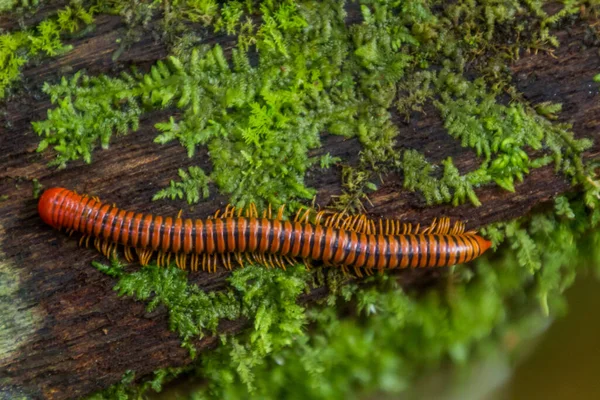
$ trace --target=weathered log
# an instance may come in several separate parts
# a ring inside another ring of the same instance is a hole
[[[114,63],[111,57],[118,48],[116,40],[126,30],[118,17],[102,16],[97,19],[95,31],[89,36],[71,41],[75,49],[64,56],[25,68],[23,89],[5,105],[0,137],[0,266],[0,297],[7,293],[15,300],[10,309],[0,310],[8,317],[3,328],[13,335],[0,349],[0,396],[21,393],[34,397],[60,399],[78,397],[104,388],[119,381],[127,369],[134,369],[140,377],[162,367],[186,365],[190,359],[178,336],[168,330],[167,311],[161,308],[151,313],[146,312],[144,304],[117,296],[113,290],[114,280],[90,267],[91,260],[104,259],[95,250],[78,247],[77,241],[44,225],[38,216],[30,182],[35,177],[46,187],[64,186],[95,195],[125,208],[163,214],[176,214],[180,208],[188,209],[183,202],[151,202],[152,196],[175,176],[177,168],[197,164],[210,170],[210,161],[205,149],[189,160],[182,147],[175,143],[160,145],[152,143],[156,133],[153,125],[164,118],[164,113],[156,112],[143,120],[139,130],[113,140],[109,149],[95,151],[92,165],[74,161],[61,171],[47,167],[52,154],[35,152],[39,139],[31,129],[31,121],[43,119],[50,105],[47,97],[39,95],[41,83],[83,68],[92,74],[113,72],[130,63],[151,63],[166,56],[165,46],[147,38],[135,44]],[[563,103],[562,120],[573,123],[577,137],[596,138],[600,119],[598,88],[591,80],[600,64],[600,57],[596,48],[581,49],[584,28],[576,27],[558,34],[563,45],[553,54],[526,54],[512,66],[518,88],[531,103],[550,101]],[[426,207],[419,194],[403,190],[400,176],[388,175],[379,189],[370,195],[369,215],[417,221],[442,214],[465,220],[470,228],[523,216],[533,208],[546,204],[559,194],[572,190],[571,183],[548,166],[534,171],[511,194],[495,186],[481,188],[476,192],[483,205],[477,208],[471,205]],[[418,149],[434,163],[451,155],[460,171],[472,170],[479,163],[473,152],[448,137],[435,113],[415,115],[409,123],[396,119],[401,131],[397,145]],[[317,204],[327,205],[331,197],[341,192],[340,171],[334,168],[325,173],[308,173],[308,186],[318,188]],[[323,147],[314,154],[328,153],[350,160],[358,154],[360,143],[324,134]],[[206,290],[224,289],[229,272],[221,269],[216,274],[198,273],[191,275],[192,282]],[[199,217],[209,215],[226,203],[226,196],[214,195],[189,213]],[[220,331],[237,333],[248,324],[245,320],[221,323]],[[404,271],[400,278],[407,287],[415,284],[422,271]],[[209,337],[197,342],[199,353],[216,346],[216,338]],[[302,297],[308,303],[326,295],[323,289]],[[600,144],[596,143],[584,156],[590,158],[600,155]],[[214,38],[226,48],[234,43],[226,37]],[[10,28],[12,21],[0,20],[2,25]]]

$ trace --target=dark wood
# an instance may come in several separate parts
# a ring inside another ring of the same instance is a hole
[[[62,170],[47,168],[52,153],[35,153],[38,139],[31,129],[30,121],[43,119],[50,104],[40,93],[41,83],[84,68],[91,74],[117,72],[133,62],[146,66],[167,55],[164,46],[149,37],[134,45],[115,62],[110,58],[119,47],[115,40],[124,34],[125,29],[118,17],[100,16],[91,35],[70,41],[75,50],[62,57],[26,67],[18,95],[1,106],[0,147],[0,196],[8,196],[0,205],[0,279],[9,271],[16,271],[19,281],[14,306],[19,315],[30,315],[23,324],[11,322],[6,325],[15,342],[0,352],[0,397],[18,394],[55,399],[75,398],[104,388],[119,381],[126,370],[133,369],[139,378],[161,367],[187,365],[190,360],[177,335],[168,330],[167,313],[164,307],[148,314],[143,303],[119,297],[111,290],[116,281],[92,268],[89,262],[104,259],[95,250],[78,247],[77,241],[44,225],[38,216],[30,180],[37,178],[45,187],[66,186],[83,193],[91,193],[125,208],[173,215],[182,207],[188,215],[203,217],[226,204],[226,197],[217,195],[190,210],[183,202],[151,201],[152,195],[174,178],[178,167],[198,165],[210,170],[210,161],[206,151],[201,149],[193,159],[187,158],[185,151],[177,142],[163,146],[152,143],[157,133],[152,124],[166,118],[163,111],[144,118],[138,132],[113,138],[110,149],[95,151],[91,165],[75,161]],[[563,46],[554,54],[525,55],[512,66],[518,87],[530,102],[557,101],[564,104],[563,120],[573,122],[577,137],[596,138],[600,121],[598,85],[592,81],[600,63],[598,48],[582,48],[584,28],[577,26],[559,34]],[[403,190],[401,176],[386,176],[380,188],[371,195],[367,211],[374,216],[396,217],[411,221],[429,220],[441,214],[466,220],[470,228],[525,215],[534,207],[546,204],[559,194],[571,190],[570,183],[548,167],[531,172],[513,194],[492,186],[480,188],[477,193],[483,205],[477,208],[471,205],[427,207],[420,195]],[[398,146],[419,149],[434,163],[451,155],[462,172],[470,170],[479,165],[474,153],[448,137],[435,113],[414,115],[409,124],[397,119],[401,128]],[[339,169],[333,168],[326,173],[311,171],[307,177],[308,184],[318,189],[318,203],[324,207],[341,190]],[[314,154],[329,152],[348,161],[355,160],[360,147],[357,141],[323,135],[323,147]],[[223,289],[228,272],[220,270],[216,274],[196,273],[190,279],[205,290]],[[404,271],[399,278],[408,286],[417,285],[423,271]],[[247,325],[246,321],[223,322],[221,330],[236,333]],[[208,337],[198,342],[199,352],[215,346],[215,338]],[[302,298],[307,303],[325,295],[325,290],[318,290]],[[228,49],[233,45],[229,37],[212,38]],[[597,143],[585,156],[589,158],[599,156],[600,148]],[[3,27],[15,28],[13,21],[0,20]]]

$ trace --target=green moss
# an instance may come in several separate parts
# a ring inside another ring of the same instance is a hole
[[[93,21],[94,8],[84,9],[78,1],[73,1],[71,5],[57,12],[57,16],[42,21],[34,28],[0,35],[0,99],[4,98],[7,90],[19,77],[23,65],[27,63],[30,58],[42,54],[46,56],[56,56],[71,50],[71,46],[63,45],[60,39],[61,33],[73,33],[83,25],[90,25]],[[4,10],[0,4],[0,12]]]
[[[138,385],[135,384],[135,372],[131,370],[127,370],[122,377],[120,382],[112,386],[101,392],[95,393],[87,398],[91,400],[114,400],[141,399],[143,394],[151,390],[155,392],[159,392],[163,389],[163,384],[176,377],[186,369],[183,368],[165,368],[154,371],[152,378],[148,378]]]
[[[119,282],[114,289],[121,295],[128,295],[140,300],[148,300],[148,311],[152,311],[161,304],[169,308],[169,325],[171,330],[178,332],[182,339],[182,345],[190,350],[192,357],[195,357],[195,350],[191,343],[192,339],[197,337],[201,338],[206,330],[215,334],[218,322],[221,318],[235,319],[241,315],[240,307],[232,293],[225,294],[219,293],[205,293],[196,287],[187,284],[187,274],[179,269],[173,268],[162,269],[155,266],[145,268],[135,273],[125,274],[121,265],[115,259],[110,267],[95,262],[95,267],[105,273],[119,278]]]
[[[58,156],[51,164],[64,167],[67,161],[82,158],[87,162],[91,162],[91,152],[99,141],[104,148],[108,148],[109,140],[114,131],[124,134],[130,129],[137,130],[139,122],[140,109],[135,101],[128,96],[127,91],[133,84],[132,78],[127,75],[122,79],[113,79],[105,77],[93,78],[83,76],[78,72],[69,80],[63,78],[60,84],[52,86],[45,84],[43,89],[50,97],[52,103],[57,103],[61,106],[53,110],[48,110],[48,120],[33,123],[33,128],[35,132],[45,137],[38,146],[38,151],[42,151],[52,144]]]
[[[124,400],[132,398],[138,393],[138,389],[131,386],[135,378],[135,371],[127,370],[121,379],[121,381],[102,392],[97,393],[89,397],[90,400],[116,399],[120,400]]]
[[[402,166],[404,173],[404,188],[413,191],[420,190],[428,204],[435,204],[452,201],[454,205],[462,204],[467,198],[475,206],[482,205],[474,192],[474,187],[489,182],[489,176],[485,170],[478,170],[463,176],[460,175],[458,169],[454,166],[451,158],[446,159],[442,164],[444,168],[442,178],[438,179],[433,176],[435,172],[435,167],[426,161],[424,157],[416,151],[412,150],[408,150],[403,153]]]
[[[208,187],[209,179],[205,174],[203,170],[197,167],[190,167],[187,173],[184,169],[179,169],[178,174],[181,180],[180,182],[171,181],[169,187],[160,191],[153,196],[153,200],[168,198],[173,200],[177,198],[183,199],[185,197],[187,202],[191,204],[199,202],[200,198],[206,199],[209,195],[209,189]]]
[[[509,191],[514,191],[514,180],[521,181],[532,166],[539,167],[548,163],[545,153],[532,162],[523,148],[526,146],[534,150],[547,149],[550,157],[555,161],[556,169],[560,170],[580,183],[585,179],[583,168],[580,160],[582,152],[592,147],[589,139],[575,140],[569,126],[550,123],[547,117],[555,119],[555,113],[560,111],[560,105],[541,104],[533,111],[523,104],[513,103],[507,106],[498,103],[493,94],[487,93],[482,78],[470,83],[462,77],[451,73],[446,75],[443,70],[439,75],[437,86],[442,88],[441,100],[433,102],[442,114],[449,134],[460,140],[463,146],[474,148],[478,156],[484,156],[485,162],[477,173],[486,174],[500,186]]]
[[[0,0],[0,13],[10,11],[15,9],[20,10],[24,10],[36,7],[39,5],[39,0]]]
[[[345,13],[338,2],[282,2],[261,3],[262,25],[240,34],[230,67],[219,46],[193,48],[189,54],[158,62],[148,74],[121,78],[86,78],[80,85],[77,78],[44,89],[60,107],[50,112],[48,120],[33,124],[36,131],[44,136],[39,149],[53,144],[58,154],[57,165],[81,157],[88,162],[98,138],[105,148],[113,130],[124,134],[130,126],[134,129],[143,110],[174,106],[182,111],[181,119],[157,124],[157,144],[179,139],[191,158],[198,146],[207,146],[214,166],[209,178],[240,207],[250,202],[298,205],[298,200],[311,198],[315,192],[304,185],[304,176],[311,163],[307,152],[320,145],[319,133],[324,131],[359,139],[364,148],[360,157],[359,174],[346,175],[346,193],[338,199],[338,208],[356,209],[356,199],[362,199],[376,176],[395,169],[403,173],[407,189],[421,192],[428,204],[447,202],[480,204],[474,190],[479,186],[493,182],[510,192],[530,169],[546,165],[551,156],[558,168],[580,184],[587,180],[580,159],[589,142],[574,139],[568,127],[551,123],[559,109],[555,106],[512,103],[506,107],[496,101],[498,81],[489,92],[483,79],[470,80],[464,77],[465,54],[477,54],[487,49],[498,27],[512,26],[512,15],[540,22],[529,34],[527,45],[555,42],[544,30],[552,22],[536,3],[531,14],[517,2],[479,6],[469,11],[463,3],[446,6],[446,14],[436,15],[426,3],[367,1],[361,6],[363,22],[348,27],[344,22]],[[394,104],[403,114],[419,109],[427,101],[434,103],[450,135],[483,158],[479,169],[462,176],[449,159],[443,163],[444,175],[440,180],[432,175],[436,168],[413,150],[397,151],[398,128],[391,122],[391,109]],[[215,29],[233,33],[250,7],[235,1],[220,8],[212,1],[177,3],[168,12],[208,25],[217,20]],[[260,65],[251,67],[246,52],[250,42],[256,45]],[[485,30],[474,34],[477,13],[485,16]],[[544,146],[549,152],[532,161],[525,150],[539,150]],[[439,72],[430,71],[431,64],[443,66]],[[560,15],[574,12],[571,7],[565,7]],[[462,18],[469,22],[465,25],[454,22]],[[353,175],[361,181],[350,182]]]
[[[1,317],[0,322],[0,359],[7,362],[18,356],[20,348],[28,342],[42,325],[45,314],[43,309],[32,304],[23,297],[24,289],[21,283],[22,277],[18,269],[7,260],[5,255],[0,252],[0,313]],[[27,398],[18,390],[12,391],[13,379],[8,377],[0,379],[0,397],[5,395],[11,398],[20,396]],[[6,235],[5,229],[0,225],[0,235]]]
[[[119,279],[114,288],[120,296],[131,296],[138,300],[146,301],[148,312],[160,306],[166,307],[169,313],[169,328],[182,338],[182,346],[188,349],[192,358],[196,357],[196,349],[193,342],[208,333],[215,335],[219,322],[224,319],[234,320],[244,317],[252,323],[253,329],[245,339],[221,336],[222,345],[218,351],[221,357],[237,361],[226,363],[217,358],[205,358],[201,360],[214,382],[243,382],[250,391],[255,385],[254,370],[265,362],[265,358],[277,351],[292,344],[296,337],[302,335],[306,318],[303,307],[296,303],[297,297],[307,289],[309,275],[303,265],[281,270],[270,271],[262,267],[248,267],[234,272],[228,280],[231,288],[225,291],[206,293],[187,281],[187,273],[176,268],[146,267],[137,272],[127,273],[116,259],[109,265],[93,263],[98,270]],[[131,390],[129,379],[125,384],[114,387],[104,394],[110,396]],[[135,389],[144,391],[150,388],[160,392],[160,385],[156,383]],[[175,376],[180,370],[169,371],[168,376]],[[160,382],[166,378],[162,374]]]
[[[38,180],[38,179],[33,178],[31,182],[32,182],[32,195],[34,199],[38,199],[40,195],[42,188],[43,187]]]

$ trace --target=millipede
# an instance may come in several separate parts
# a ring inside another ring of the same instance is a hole
[[[157,216],[120,209],[95,197],[80,194],[64,188],[50,188],[43,193],[38,204],[38,211],[44,222],[55,228],[82,233],[80,243],[89,244],[90,238],[98,250],[108,257],[112,256],[119,245],[123,246],[125,258],[131,263],[137,254],[140,265],[147,265],[155,255],[158,266],[168,265],[173,257],[178,268],[196,270],[200,267],[209,272],[215,272],[218,258],[226,268],[232,269],[232,260],[243,266],[244,260],[272,267],[285,267],[302,259],[308,267],[312,261],[340,268],[346,273],[351,269],[359,276],[387,269],[448,266],[467,262],[482,255],[492,244],[474,231],[466,231],[464,222],[451,223],[447,217],[434,220],[431,225],[424,227],[389,219],[373,220],[362,214],[357,215],[300,209],[292,221],[283,219],[284,207],[279,208],[275,215],[270,208],[259,215],[254,204],[240,210],[228,205],[223,212],[205,219]]]

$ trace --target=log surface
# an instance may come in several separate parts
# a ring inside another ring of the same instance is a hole
[[[189,159],[179,143],[160,145],[152,143],[156,133],[154,123],[165,119],[165,113],[158,112],[143,118],[140,129],[125,136],[112,138],[110,149],[95,151],[92,164],[72,162],[63,170],[47,168],[52,152],[35,153],[39,139],[31,129],[31,121],[44,119],[50,101],[38,90],[45,81],[55,82],[62,76],[84,68],[90,74],[113,73],[131,64],[149,65],[167,54],[164,46],[148,37],[134,45],[115,62],[110,59],[119,46],[116,40],[126,32],[118,17],[102,16],[97,19],[95,30],[84,37],[69,41],[75,49],[62,57],[27,66],[23,72],[24,82],[18,95],[2,105],[0,132],[0,196],[5,198],[0,204],[0,278],[7,283],[18,299],[12,306],[11,320],[3,322],[12,336],[0,346],[0,397],[22,394],[35,398],[65,399],[79,397],[105,388],[119,381],[126,370],[134,370],[139,378],[161,367],[185,365],[191,361],[177,334],[168,331],[167,312],[163,307],[151,313],[145,312],[145,304],[117,296],[112,289],[116,281],[91,267],[91,260],[105,260],[96,250],[78,247],[77,241],[44,225],[38,216],[31,181],[35,177],[46,187],[61,186],[96,195],[123,208],[161,214],[176,214],[181,207],[190,216],[205,217],[224,205],[227,199],[216,194],[190,211],[184,202],[151,202],[152,196],[175,177],[178,168],[198,165],[210,171],[210,161],[205,148]],[[531,103],[550,101],[563,103],[562,121],[573,123],[577,137],[596,138],[600,119],[598,86],[592,79],[600,64],[598,48],[582,48],[584,27],[575,27],[558,35],[562,45],[554,54],[524,55],[512,68],[518,88]],[[388,175],[379,189],[370,195],[369,215],[404,219],[410,222],[428,220],[440,214],[465,220],[469,228],[526,215],[532,208],[549,203],[555,196],[573,189],[570,183],[549,166],[533,171],[511,194],[492,185],[476,191],[483,205],[477,208],[471,205],[426,207],[421,195],[403,190],[401,176]],[[480,162],[473,153],[448,136],[435,112],[415,114],[409,123],[396,119],[400,129],[398,148],[417,148],[433,163],[451,156],[462,172],[475,168]],[[331,197],[341,192],[340,169],[332,168],[325,172],[310,171],[307,176],[307,185],[318,189],[317,203],[326,207]],[[360,149],[358,141],[324,135],[322,147],[312,155],[330,153],[345,160],[355,159]],[[205,290],[225,289],[228,272],[221,269],[216,274],[198,273],[191,275],[191,280]],[[423,271],[403,271],[399,279],[407,286],[415,285]],[[247,321],[226,321],[220,326],[223,332],[237,332],[247,325]],[[197,343],[200,352],[216,346],[215,338],[207,337]],[[302,301],[309,303],[326,294],[322,289],[305,296]],[[226,49],[234,45],[230,37],[212,38]],[[598,157],[600,148],[597,143],[584,157]],[[13,21],[0,19],[0,26],[6,29],[15,28]]]

